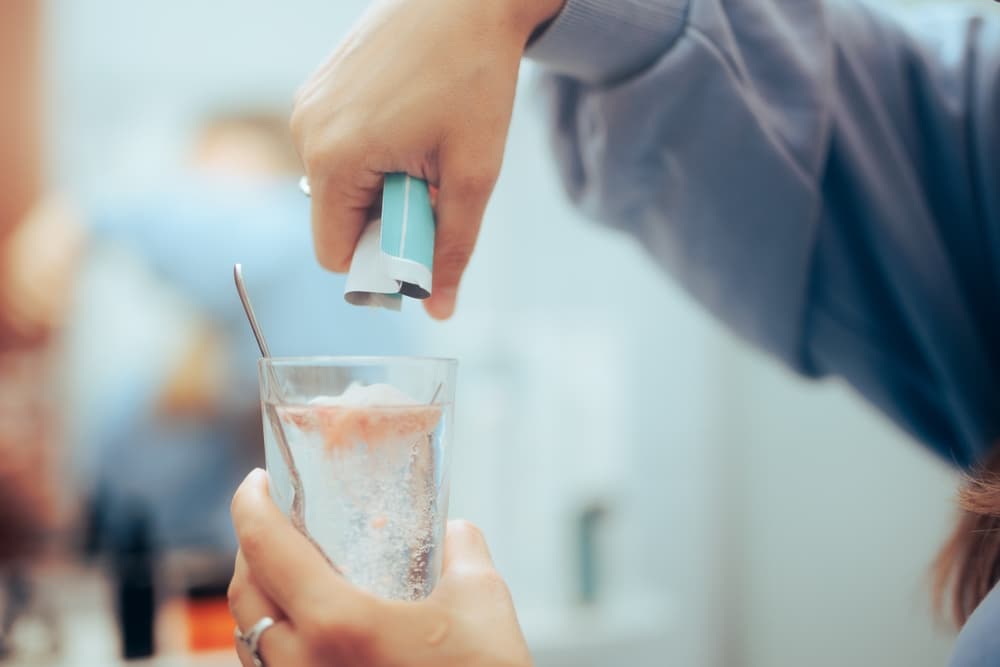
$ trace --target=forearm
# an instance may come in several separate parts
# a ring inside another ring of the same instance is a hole
[[[799,368],[801,315],[806,295],[805,271],[820,205],[819,180],[829,140],[829,111],[823,98],[832,82],[820,0],[798,3],[794,20],[774,2],[746,1],[725,4],[701,0],[647,0],[570,0],[563,13],[527,53],[551,71],[545,89],[551,103],[555,146],[567,191],[586,214],[630,231],[702,303],[746,337]],[[812,38],[811,51],[797,49]]]
[[[1000,250],[1000,163],[1000,81],[1000,28],[975,17],[936,20],[928,37],[858,3],[690,0],[635,0],[635,12],[660,13],[660,22],[637,27],[614,0],[570,0],[565,11],[528,52],[551,70],[546,87],[551,101],[556,149],[568,193],[588,214],[628,230],[711,311],[746,338],[806,374],[841,374],[906,428],[953,460],[970,462],[1000,428],[991,406],[999,399],[990,352],[993,299],[985,284]],[[579,20],[590,6],[598,7],[599,20]]]
[[[565,4],[567,0],[503,0],[507,5],[515,23],[522,27],[523,33],[529,37],[542,27],[549,23],[561,10]],[[478,0],[472,0],[475,4]]]

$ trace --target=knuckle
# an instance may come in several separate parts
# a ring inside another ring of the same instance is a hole
[[[303,151],[304,144],[311,131],[311,120],[312,116],[309,112],[309,106],[301,96],[296,96],[289,119],[289,129],[293,142],[300,151]]]
[[[368,137],[368,130],[363,120],[356,121],[352,118],[353,114],[341,112],[337,116],[328,118],[328,123],[323,133],[323,143],[328,152],[341,156],[349,155],[357,152],[357,147],[364,144]]]
[[[248,559],[252,559],[255,555],[260,553],[265,548],[267,541],[267,532],[258,520],[250,516],[239,523],[237,530],[240,547]]]
[[[292,99],[293,110],[301,108],[305,102],[307,94],[311,88],[312,78],[298,87],[294,93]]]
[[[305,123],[305,115],[303,107],[297,98],[293,105],[292,111],[289,117],[289,129],[293,138],[298,145],[303,135]]]
[[[324,166],[329,163],[331,153],[335,154],[335,150],[331,150],[331,147],[306,137],[304,132],[300,135],[299,146],[300,156],[305,167],[312,180],[317,181],[314,185],[315,188],[321,179],[324,171]]]
[[[245,588],[243,584],[235,579],[232,579],[227,589],[227,599],[230,611],[234,613],[238,607],[241,599],[245,594]]]
[[[349,173],[358,162],[358,156],[364,156],[365,152],[358,150],[365,140],[358,134],[352,134],[336,128],[325,130],[314,130],[304,125],[298,129],[298,142],[301,159],[310,175],[322,178],[330,174],[334,167]]]
[[[455,178],[451,186],[456,195],[461,198],[484,198],[488,196],[495,184],[496,176],[491,170],[480,167],[475,167],[462,170],[461,175]]]

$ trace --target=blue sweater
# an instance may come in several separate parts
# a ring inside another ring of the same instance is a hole
[[[744,337],[807,377],[838,375],[938,455],[964,468],[976,464],[1000,436],[1000,155],[1000,19],[947,7],[919,9],[899,18],[850,0],[569,0],[565,9],[531,46],[528,55],[549,69],[545,89],[551,103],[556,151],[569,195],[587,214],[634,234],[669,272],[720,319]],[[1000,665],[1000,593],[994,592],[960,636],[953,666]]]

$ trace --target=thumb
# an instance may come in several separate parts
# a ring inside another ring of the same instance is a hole
[[[492,558],[484,536],[481,530],[471,522],[463,520],[453,520],[448,522],[443,555],[443,571],[445,576],[460,570],[467,571],[493,570],[494,566]]]

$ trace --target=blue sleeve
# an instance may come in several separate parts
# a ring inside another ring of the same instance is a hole
[[[554,121],[555,148],[568,194],[586,213],[632,233],[686,289],[739,334],[808,376],[839,375],[934,451],[961,465],[973,464],[1000,434],[1000,269],[995,262],[1000,233],[1000,25],[983,17],[944,10],[914,10],[913,25],[853,1],[786,0],[569,0],[563,12],[531,46],[528,55],[547,68],[545,87]]]

